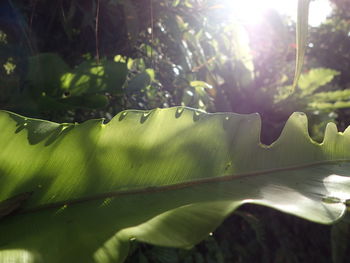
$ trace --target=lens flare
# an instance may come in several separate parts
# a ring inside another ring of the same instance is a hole
[[[281,14],[291,17],[291,18],[296,21],[297,5],[298,0],[232,0],[227,0],[228,4],[231,10],[232,16],[240,22],[244,24],[252,25],[259,24],[264,18],[264,16],[268,10],[274,10]],[[332,8],[329,0],[314,0],[316,1],[311,1],[310,5],[309,24],[312,26],[318,26],[331,14]]]

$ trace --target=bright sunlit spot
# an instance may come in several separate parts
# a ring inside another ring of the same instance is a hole
[[[286,15],[290,17],[294,20],[296,20],[297,8],[297,4],[298,0],[233,0],[229,0],[232,14],[236,19],[244,24],[255,25],[261,23],[264,18],[264,14],[269,10],[274,10],[281,14]],[[310,26],[319,26],[327,17],[331,12],[332,8],[329,0],[316,0],[311,2],[310,6],[309,21]]]

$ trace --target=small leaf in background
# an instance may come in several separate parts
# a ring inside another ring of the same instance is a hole
[[[132,69],[134,62],[135,61],[131,58],[128,58],[127,61],[127,69],[130,70]]]
[[[338,71],[330,69],[324,68],[315,68],[310,70],[306,73],[301,74],[298,82],[298,86],[302,91],[301,97],[302,96],[310,95],[319,88],[331,82],[334,78],[336,76],[340,74]]]
[[[150,79],[151,82],[155,81],[155,71],[153,69],[149,68],[144,71],[149,75]]]
[[[179,5],[180,1],[181,0],[173,0],[172,6],[175,7]]]
[[[209,84],[203,81],[191,81],[190,84],[191,87],[199,87],[203,88],[212,89],[212,86]]]
[[[16,65],[13,60],[14,59],[10,57],[7,61],[3,66],[5,70],[7,75],[9,75],[13,73],[16,67]]]
[[[121,62],[107,61],[103,61],[98,66],[95,62],[87,61],[77,66],[73,71],[65,74],[61,77],[62,87],[65,90],[71,94],[69,95],[76,96],[81,95],[87,93],[91,93],[102,92],[107,91],[113,93],[121,91],[125,81],[128,72],[126,63]]]
[[[301,107],[306,108],[309,110],[320,110],[325,111],[343,107],[347,106],[341,101],[342,99],[349,100],[350,91],[346,90],[342,91],[317,92],[321,88],[322,88],[326,85],[331,83],[334,78],[340,74],[338,71],[326,68],[314,68],[305,73],[301,74],[298,84],[298,88],[295,93],[290,93],[292,86],[283,86],[279,89],[279,93],[274,96],[275,103],[280,103],[282,102],[281,106],[284,110],[288,109],[286,102],[288,99],[288,103],[292,103],[294,106],[294,110],[290,109],[292,112],[298,108],[294,105],[299,105],[299,109]],[[336,101],[337,105],[334,103],[332,103]]]
[[[333,111],[337,109],[348,108],[350,107],[350,101],[338,101],[336,102],[311,102],[308,104],[309,108],[313,109],[314,110],[330,111],[334,110]]]
[[[340,90],[323,92],[319,92],[314,94],[312,98],[316,101],[321,102],[333,102],[344,101],[349,101],[350,99],[350,89],[346,89],[344,90]]]
[[[61,77],[62,88],[68,92],[72,95],[77,95],[85,93],[85,91],[89,89],[90,85],[89,86],[90,78],[88,75],[82,74],[76,74],[68,72]]]
[[[115,63],[116,62],[120,62],[125,63],[127,59],[125,56],[120,55],[116,55],[114,58]]]
[[[28,58],[28,72],[26,76],[26,80],[32,88],[32,93],[37,96],[42,94],[44,92],[49,95],[56,96],[58,95],[61,89],[61,76],[68,72],[69,72],[70,68],[63,60],[59,55],[51,53],[41,53],[41,54]]]
[[[127,85],[126,91],[129,93],[131,93],[143,90],[144,89],[151,84],[152,80],[153,82],[155,78],[155,74],[153,69],[147,69],[143,72],[139,73],[130,80]]]

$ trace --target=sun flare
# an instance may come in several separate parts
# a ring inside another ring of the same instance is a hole
[[[281,14],[286,15],[290,17],[295,20],[297,11],[297,4],[298,0],[233,0],[228,0],[230,8],[234,17],[241,22],[245,24],[253,25],[258,24],[262,21],[266,12],[271,9],[276,11]],[[312,26],[317,26],[321,24],[326,18],[330,13],[332,9],[329,0],[314,0],[316,1],[311,1],[310,5],[309,24]]]

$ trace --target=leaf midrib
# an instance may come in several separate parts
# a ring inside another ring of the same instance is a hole
[[[63,206],[69,206],[97,200],[102,199],[111,198],[115,198],[120,196],[124,196],[138,194],[147,194],[156,193],[174,190],[182,189],[204,184],[222,182],[232,181],[238,179],[263,175],[280,172],[291,171],[296,170],[322,165],[333,165],[341,163],[350,163],[350,159],[338,159],[334,160],[329,160],[310,163],[299,165],[290,166],[250,172],[244,173],[227,175],[216,177],[204,178],[196,180],[167,185],[148,187],[139,188],[127,190],[120,190],[89,196],[79,198],[56,202],[50,203],[27,209],[24,209],[14,214],[15,215],[33,213],[39,212],[50,209],[59,208]]]

